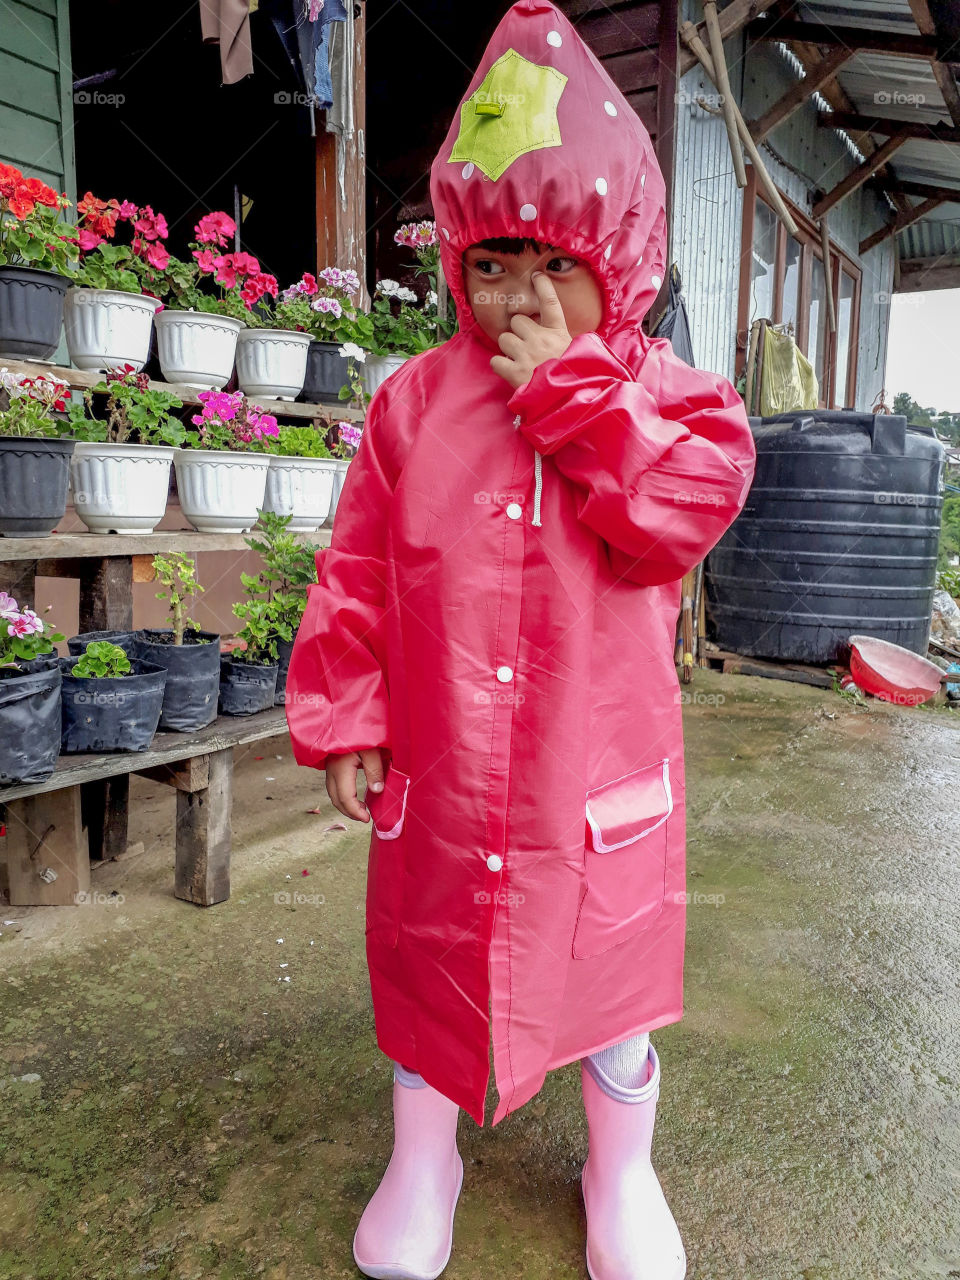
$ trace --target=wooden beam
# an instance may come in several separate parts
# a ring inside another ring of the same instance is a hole
[[[721,37],[725,40],[738,32],[756,17],[756,15],[767,7],[762,0],[731,0],[719,14]],[[681,49],[678,64],[678,75],[681,76],[698,64],[698,58],[688,49]],[[698,36],[702,39],[707,35],[705,22],[696,27]]]
[[[903,134],[897,134],[881,146],[875,153],[854,169],[839,183],[815,203],[811,211],[811,217],[816,220],[826,213],[852,192],[858,188],[890,158],[907,140]]]
[[[770,40],[786,42],[797,40],[821,46],[843,46],[851,52],[862,50],[872,50],[930,61],[938,55],[938,45],[935,37],[919,35],[900,35],[867,27],[842,27],[793,19],[776,19],[762,18],[750,23],[747,32],[750,41]]]
[[[828,329],[831,334],[836,332],[836,309],[833,288],[828,222],[826,214],[820,220],[821,248],[823,260],[823,269]]]
[[[937,185],[896,179],[892,177],[887,179],[879,179],[879,185],[892,196],[898,192],[903,195],[919,197],[923,199],[932,198],[945,202],[960,202],[960,188],[942,187]]]
[[[760,117],[747,123],[749,129],[758,145],[775,128],[792,115],[815,93],[820,91],[826,83],[834,78],[842,66],[852,58],[852,51],[839,47],[830,51],[815,68],[807,71],[804,79],[798,82],[789,90]]]
[[[938,198],[931,198],[910,209],[909,213],[900,215],[886,226],[879,229],[860,242],[858,252],[862,255],[880,243],[893,236],[922,218],[944,202]]]
[[[211,906],[230,897],[231,812],[233,751],[229,748],[210,754],[207,758],[209,773],[208,786],[195,792],[177,790],[175,877],[175,897],[204,906]]]
[[[907,260],[900,263],[900,278],[897,292],[914,292],[960,288],[960,264],[944,262],[942,258],[928,260]]]
[[[954,124],[960,129],[960,97],[952,67],[934,58],[930,60],[932,70]],[[911,11],[921,35],[936,37],[936,26],[930,11],[928,0],[909,0]]]
[[[860,131],[887,135],[902,134],[906,140],[912,138],[928,141],[932,140],[950,143],[960,143],[960,129],[943,123],[930,124],[915,120],[906,120],[844,112],[820,112],[818,116],[817,124],[823,128],[838,128],[847,131]]]
[[[747,182],[744,162],[734,110],[734,105],[715,0],[703,0],[703,7],[723,116],[737,184],[740,189],[745,188]]]

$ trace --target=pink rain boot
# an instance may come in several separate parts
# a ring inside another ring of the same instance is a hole
[[[410,1087],[400,1082],[399,1073],[395,1073],[393,1096],[395,1142],[393,1152],[381,1182],[363,1212],[353,1242],[353,1254],[360,1272],[377,1280],[435,1280],[447,1265],[452,1247],[453,1217],[463,1178],[463,1165],[455,1143],[459,1106],[430,1086]]]
[[[680,1234],[651,1163],[651,1146],[660,1080],[659,1060],[651,1043],[649,1050],[649,1078],[639,1089],[627,1090],[612,1082],[593,1064],[582,1063],[582,1091],[589,1128],[589,1152],[581,1180],[587,1220],[586,1262],[590,1280],[682,1280],[686,1273],[686,1259]],[[614,1096],[607,1093],[591,1072],[595,1072]]]

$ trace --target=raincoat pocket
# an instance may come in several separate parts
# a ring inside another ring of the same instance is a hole
[[[390,764],[386,773],[383,792],[366,794],[365,801],[371,816],[373,831],[369,853],[366,910],[366,934],[391,947],[397,945],[401,915],[405,852],[404,826],[410,777]]]
[[[664,899],[668,820],[673,808],[668,759],[664,759],[586,792],[585,892],[582,898],[573,937],[573,954],[577,959],[598,955],[647,928],[660,913]]]

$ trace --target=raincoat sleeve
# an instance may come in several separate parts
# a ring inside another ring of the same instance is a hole
[[[740,512],[754,473],[755,449],[745,409],[732,384],[722,376],[690,368],[674,355],[667,339],[640,338],[645,351],[638,375],[633,372],[594,332],[576,336],[562,357],[546,361],[509,399],[510,411],[520,415],[519,428],[540,455],[552,455],[557,468],[582,489],[578,517],[606,541],[614,573],[642,585],[653,586],[676,581],[703,559]]]
[[[324,770],[328,755],[388,745],[388,693],[386,676],[385,603],[387,525],[395,480],[385,456],[383,398],[379,393],[370,404],[360,446],[347,471],[329,549],[318,553],[318,582],[307,588],[307,602],[294,645],[288,673],[286,711],[295,760],[300,764]]]

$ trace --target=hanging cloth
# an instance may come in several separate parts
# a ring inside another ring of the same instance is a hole
[[[676,355],[691,367],[696,368],[689,322],[685,301],[682,294],[682,283],[678,267],[675,262],[670,268],[668,305],[654,332],[654,337],[664,337],[669,339]]]
[[[253,74],[252,48],[250,34],[250,13],[249,0],[200,0],[201,31],[204,44],[218,44],[220,48],[222,85],[233,84]]]

